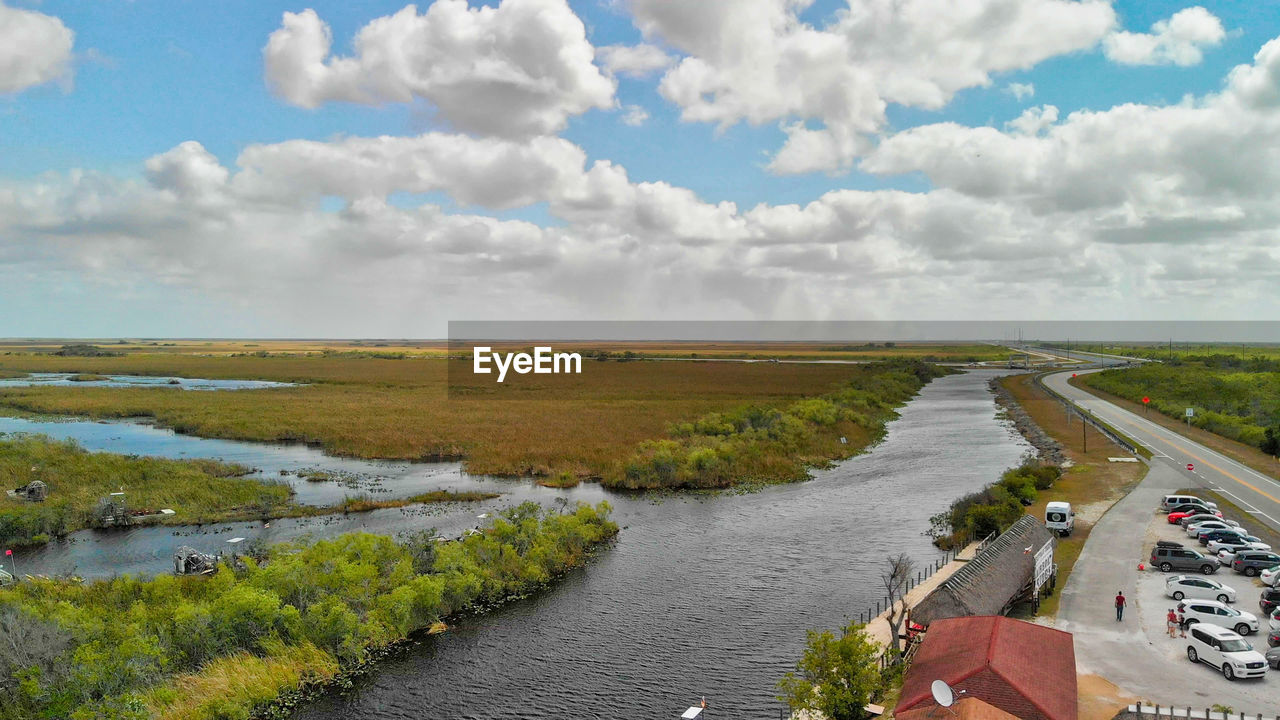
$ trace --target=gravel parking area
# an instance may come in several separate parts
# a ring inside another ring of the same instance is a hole
[[[1131,609],[1137,609],[1143,633],[1155,649],[1172,662],[1185,666],[1188,681],[1209,690],[1210,697],[1215,686],[1269,685],[1272,702],[1280,706],[1280,673],[1272,671],[1262,680],[1243,680],[1231,683],[1207,665],[1194,666],[1185,657],[1187,642],[1183,638],[1170,639],[1166,630],[1166,612],[1178,603],[1165,595],[1166,578],[1180,574],[1197,575],[1190,571],[1176,571],[1166,574],[1149,567],[1146,572],[1138,573],[1137,601]],[[1252,613],[1259,618],[1260,631],[1245,638],[1261,653],[1267,650],[1268,620],[1259,607],[1260,594],[1264,586],[1256,579],[1239,574],[1227,567],[1221,567],[1211,578],[1237,590],[1237,600],[1231,604],[1235,609]],[[1197,539],[1188,537],[1181,525],[1169,524],[1164,513],[1153,510],[1144,540],[1143,557],[1149,559],[1151,549],[1158,539],[1179,542],[1189,548],[1209,554]]]

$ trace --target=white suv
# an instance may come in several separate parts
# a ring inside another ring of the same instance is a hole
[[[1190,575],[1179,575],[1170,577],[1166,581],[1166,596],[1181,602],[1184,598],[1217,600],[1223,603],[1234,602],[1237,596],[1236,591],[1232,588],[1214,580]]]
[[[1202,623],[1221,627],[1233,630],[1240,635],[1247,635],[1259,630],[1259,619],[1251,613],[1237,610],[1215,600],[1185,600],[1179,604],[1178,608],[1184,615],[1188,625]]]
[[[1193,662],[1202,662],[1220,670],[1227,679],[1265,677],[1268,668],[1266,659],[1238,634],[1227,629],[1204,625],[1198,625],[1190,629],[1186,653],[1189,660]]]

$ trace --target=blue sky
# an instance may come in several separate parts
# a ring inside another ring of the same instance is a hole
[[[406,135],[430,128],[425,109],[396,105],[372,107],[337,102],[312,111],[287,105],[269,93],[263,80],[262,49],[268,35],[280,25],[281,12],[313,8],[331,25],[337,51],[349,52],[352,37],[368,20],[403,9],[405,2],[341,2],[275,3],[244,0],[214,3],[177,3],[160,0],[11,2],[58,16],[76,32],[79,54],[72,91],[53,85],[0,101],[0,155],[6,175],[21,177],[78,168],[137,174],[140,160],[188,140],[197,140],[229,166],[245,145],[303,138],[322,140],[338,135]],[[833,188],[921,187],[928,182],[919,177],[877,177],[854,172],[843,176],[781,177],[762,171],[766,156],[785,138],[775,123],[757,127],[742,122],[722,132],[712,125],[680,122],[679,109],[659,97],[653,80],[620,79],[619,102],[644,106],[652,118],[640,129],[616,123],[616,113],[594,110],[574,119],[563,136],[582,146],[592,159],[606,158],[625,165],[633,179],[669,182],[691,188],[708,201],[731,200],[747,208],[758,203],[806,202]],[[968,125],[1000,124],[1017,116],[1029,104],[1054,104],[1065,113],[1079,108],[1102,109],[1124,102],[1174,102],[1183,95],[1217,91],[1228,68],[1248,62],[1258,47],[1280,29],[1280,14],[1261,23],[1256,3],[1224,2],[1209,5],[1230,34],[1195,67],[1116,67],[1097,50],[1051,59],[1030,70],[999,75],[991,86],[962,90],[945,110],[931,111],[891,106],[889,116],[896,129],[949,119]],[[596,46],[640,42],[641,36],[626,14],[595,0],[570,2]],[[1142,31],[1188,4],[1173,2],[1118,2],[1114,5],[1128,30]],[[823,0],[811,6],[802,17],[820,25],[844,4],[838,0]],[[1035,98],[1021,102],[1004,90],[1008,82],[1034,83]]]
[[[1059,110],[1055,126],[1074,142],[1067,116],[1078,109],[1108,113],[1127,102],[1157,108],[1224,91],[1231,68],[1254,63],[1254,54],[1280,32],[1280,9],[1265,3],[1217,2],[1202,5],[1227,31],[1220,41],[1203,43],[1198,63],[1132,64],[1106,56],[1102,34],[1034,61],[1027,69],[991,71],[989,84],[963,84],[937,110],[889,102],[885,121],[835,171],[777,172],[767,167],[790,137],[783,127],[796,121],[816,130],[832,119],[784,109],[753,125],[746,110],[720,124],[681,120],[682,107],[658,91],[665,69],[640,78],[618,73],[612,108],[570,112],[557,136],[585,152],[586,168],[601,160],[623,167],[631,183],[661,183],[693,191],[707,214],[715,203],[734,202],[739,215],[707,237],[663,236],[669,247],[618,220],[601,225],[554,210],[558,197],[493,207],[467,205],[447,186],[429,190],[392,188],[384,199],[402,211],[438,204],[447,215],[489,217],[513,233],[524,220],[542,228],[547,245],[521,262],[549,262],[572,276],[591,266],[621,273],[638,246],[653,254],[642,265],[666,267],[664,278],[636,284],[635,292],[656,294],[660,314],[683,311],[664,304],[666,281],[698,286],[687,300],[703,310],[735,317],[918,313],[920,305],[889,303],[873,310],[854,304],[883,293],[905,292],[905,281],[888,277],[913,263],[943,262],[965,287],[999,296],[1000,263],[980,264],[988,249],[959,252],[953,242],[931,249],[905,237],[928,219],[899,228],[903,210],[866,209],[867,234],[783,243],[759,237],[778,226],[741,215],[752,208],[812,203],[841,190],[905,190],[937,212],[954,212],[947,191],[967,196],[982,216],[994,208],[1023,225],[1000,228],[1002,254],[1031,253],[1049,231],[1038,224],[1056,199],[990,196],[988,189],[969,190],[935,161],[897,157],[885,143],[891,137],[918,153],[914,129],[955,123],[967,144],[983,140],[972,131],[987,126],[999,131],[1030,107],[1052,105]],[[75,197],[76,169],[99,173],[106,183],[148,183],[146,162],[193,140],[234,176],[243,149],[302,139],[335,144],[343,138],[406,137],[456,130],[439,121],[431,101],[352,103],[337,96],[304,108],[268,90],[262,49],[286,13],[311,9],[332,30],[334,55],[352,55],[352,39],[367,23],[402,10],[404,2],[316,2],[289,4],[241,0],[213,3],[148,0],[7,0],[0,5],[55,17],[75,34],[71,71],[61,78],[0,96],[0,179],[17,188],[46,182]],[[147,333],[168,329],[145,315],[150,306],[183,307],[213,334],[290,334],[306,304],[278,314],[226,299],[234,290],[198,279],[208,271],[196,259],[211,251],[192,240],[191,255],[173,259],[138,247],[166,247],[162,232],[133,228],[140,206],[129,206],[130,221],[78,219],[55,230],[0,222],[13,244],[10,263],[0,245],[0,276],[11,290],[0,290],[0,310],[21,311],[23,323],[0,326],[0,334]],[[717,61],[666,37],[678,37],[680,18],[661,17],[648,0],[568,0],[592,47],[653,43],[679,60]],[[1094,300],[1103,309],[1120,294],[1150,294],[1166,314],[1183,308],[1159,278],[1190,278],[1185,245],[1145,255],[1142,275],[1114,279]],[[1107,235],[1119,216],[1150,219],[1184,201],[1157,201],[1146,211],[1129,201],[1089,213],[1063,247],[1105,267],[1118,261]],[[835,307],[802,292],[806,272],[825,273],[825,257],[864,268],[876,243],[897,243],[894,262],[865,276],[865,295],[852,275],[843,275],[839,292],[850,291]],[[1114,32],[1145,33],[1193,3],[1115,1]],[[493,316],[509,305],[501,292],[475,305],[457,305],[419,293],[414,296],[442,309],[421,325],[408,312],[379,331],[427,332],[468,307]],[[725,271],[749,288],[779,297],[777,306],[762,307],[725,289],[736,281],[718,275],[724,262],[705,258],[708,245],[761,264]],[[566,317],[590,314],[595,301],[549,290],[532,308]],[[1257,219],[1244,243],[1218,228],[1213,239],[1267,260],[1266,221]],[[819,30],[830,27],[847,0],[814,0],[797,18]],[[339,215],[355,196],[338,193],[318,200],[320,212]],[[649,118],[637,127],[620,121],[627,106],[642,106]],[[415,252],[411,259],[426,266],[446,256],[435,255],[445,243]],[[114,251],[137,275],[101,269]],[[1034,96],[1017,98],[1008,89],[1010,82],[1034,85]],[[332,333],[351,334],[360,327],[354,318],[332,325]],[[93,243],[52,242],[91,230]],[[1186,175],[1171,169],[1164,187],[1183,183]],[[680,281],[686,263],[707,274]],[[330,325],[308,318],[307,329],[323,334]],[[638,28],[647,17],[657,29],[646,39]],[[1231,202],[1204,208],[1231,217]],[[1046,154],[1054,144],[1052,128],[1040,140]],[[1053,300],[1037,295],[1040,311],[1055,309]],[[728,14],[716,20],[727,34],[734,19]],[[875,175],[858,167],[874,156]],[[1091,280],[1055,278],[1066,287]],[[501,262],[500,253],[487,252],[485,262]],[[1036,28],[1052,41],[1054,28]],[[760,8],[780,0],[751,0]],[[1147,312],[1135,303],[1125,314]],[[611,257],[593,257],[603,247]]]

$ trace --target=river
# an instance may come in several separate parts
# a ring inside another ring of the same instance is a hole
[[[347,693],[333,692],[299,710],[295,720],[343,718],[674,718],[705,695],[711,718],[778,718],[780,705],[773,697],[776,680],[794,665],[810,628],[835,628],[877,601],[879,567],[887,555],[905,551],[924,566],[939,556],[923,534],[930,516],[945,509],[953,499],[988,484],[1031,449],[998,414],[986,381],[999,371],[978,370],[937,379],[902,409],[883,442],[865,454],[816,473],[811,481],[738,494],[645,496],[611,493],[592,483],[565,490],[462,474],[455,463],[370,462],[328,457],[313,448],[200,439],[134,423],[38,422],[0,418],[0,431],[36,431],[76,439],[90,449],[181,457],[216,457],[257,467],[268,477],[305,468],[344,473],[375,489],[398,496],[438,488],[495,490],[504,496],[485,503],[390,509],[353,515],[195,528],[148,527],[116,532],[85,531],[17,557],[21,572],[76,572],[88,576],[163,571],[178,544],[215,551],[233,537],[258,537],[271,542],[359,529],[389,534],[434,527],[451,534],[483,521],[478,516],[526,500],[611,501],[622,533],[616,545],[548,591],[483,616],[460,620],[448,633],[422,638],[380,665]],[[308,483],[285,476],[301,494],[341,492],[337,483]]]
[[[778,718],[781,705],[774,699],[774,685],[800,655],[808,628],[834,628],[877,601],[879,565],[889,553],[907,552],[923,565],[938,556],[922,533],[930,516],[945,509],[954,498],[988,484],[1031,449],[997,414],[987,383],[993,372],[978,371],[937,379],[903,409],[883,442],[870,452],[816,473],[812,481],[738,495],[675,498],[659,502],[610,498],[623,531],[615,547],[553,589],[485,616],[463,620],[445,634],[427,637],[381,665],[346,694],[334,692],[298,711],[296,720],[434,718],[582,718],[671,719],[706,696],[710,718]]]

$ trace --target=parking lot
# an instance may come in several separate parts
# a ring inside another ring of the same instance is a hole
[[[1176,570],[1167,574],[1150,567],[1144,572],[1138,573],[1136,601],[1131,609],[1138,610],[1142,631],[1154,648],[1175,663],[1181,663],[1194,672],[1188,676],[1188,681],[1209,686],[1230,683],[1208,665],[1194,666],[1186,658],[1187,641],[1181,638],[1172,639],[1168,637],[1166,627],[1166,612],[1177,606],[1178,602],[1166,596],[1166,578],[1182,574],[1210,578],[1237,590],[1237,598],[1229,606],[1257,615],[1260,627],[1259,631],[1244,638],[1264,655],[1267,649],[1268,619],[1259,608],[1259,599],[1264,586],[1257,578],[1247,577],[1224,566],[1211,576],[1201,576],[1192,570]],[[1153,508],[1150,522],[1147,529],[1143,550],[1147,559],[1157,539],[1181,543],[1188,549],[1210,554],[1194,537],[1189,537],[1181,525],[1168,523],[1167,515]],[[1237,683],[1246,685],[1264,683],[1274,689],[1273,700],[1280,697],[1280,672],[1272,670],[1263,680],[1241,680]]]
[[[1165,575],[1157,570],[1138,571],[1139,562],[1149,564],[1150,551],[1158,539],[1174,540],[1199,550],[1199,543],[1167,524],[1167,516],[1156,509],[1162,497],[1188,485],[1186,476],[1168,464],[1154,461],[1145,479],[1097,521],[1064,589],[1055,626],[1074,633],[1078,672],[1083,675],[1098,675],[1116,685],[1129,702],[1137,701],[1203,709],[1218,703],[1251,714],[1260,712],[1273,714],[1280,697],[1280,672],[1270,671],[1266,679],[1230,681],[1207,665],[1190,663],[1186,656],[1187,640],[1168,638],[1164,614],[1177,603],[1164,596]],[[1259,582],[1222,568],[1213,577],[1235,588],[1240,595],[1233,606],[1258,614]],[[1116,622],[1112,600],[1119,589],[1130,599],[1124,622]],[[1265,648],[1265,634],[1246,638],[1257,649]]]

